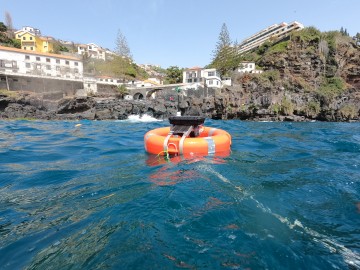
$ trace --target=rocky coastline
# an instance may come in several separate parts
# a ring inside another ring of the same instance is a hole
[[[360,93],[355,89],[351,89],[335,99],[329,104],[324,103],[319,107],[309,107],[308,104],[318,104],[322,102],[316,96],[309,94],[289,92],[281,89],[273,89],[266,91],[260,88],[256,91],[249,92],[246,88],[237,86],[214,91],[212,96],[179,95],[179,99],[167,98],[174,94],[170,92],[163,93],[154,99],[144,100],[126,100],[116,96],[98,97],[94,96],[82,97],[69,97],[58,100],[47,100],[32,93],[26,92],[18,92],[16,96],[0,95],[0,119],[4,120],[17,119],[62,120],[79,120],[83,119],[94,120],[122,120],[127,119],[129,115],[149,115],[157,119],[166,119],[180,110],[183,115],[201,115],[211,119],[219,119],[223,120],[236,119],[247,121],[294,121],[299,122],[316,121],[353,122],[360,121]],[[283,105],[276,107],[284,98],[291,101],[286,109]]]

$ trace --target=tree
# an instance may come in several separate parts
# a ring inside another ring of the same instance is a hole
[[[237,48],[238,47],[236,43],[232,44],[227,27],[225,23],[223,23],[216,47],[213,53],[213,58],[212,62],[210,66],[217,69],[219,71],[221,76],[224,76],[234,69],[238,66],[240,61],[240,57]]]
[[[13,38],[15,37],[13,32],[14,32],[13,24],[12,19],[12,18],[9,12],[6,11],[5,14],[5,24],[7,28],[7,34],[9,38]]]
[[[218,39],[218,41],[216,45],[215,51],[213,51],[213,60],[216,59],[223,49],[230,46],[231,44],[230,36],[226,25],[227,24],[223,23]]]
[[[183,70],[176,66],[170,66],[170,67],[166,69],[166,76],[165,81],[169,84],[181,83],[182,81],[182,76]]]
[[[7,30],[7,28],[3,22],[0,22],[0,32],[6,32]]]
[[[349,33],[348,33],[346,28],[341,27],[340,32],[343,36],[349,36]]]
[[[129,94],[129,92],[125,85],[123,84],[119,85],[118,85],[117,89],[118,93],[122,99],[123,97],[124,99],[124,96]]]
[[[119,29],[118,31],[116,41],[116,45],[115,52],[119,55],[127,58],[132,59],[132,56],[126,38]]]
[[[360,43],[360,33],[358,32],[355,36],[356,42],[358,46]]]

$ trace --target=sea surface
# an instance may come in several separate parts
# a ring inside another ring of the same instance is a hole
[[[308,123],[221,121],[206,120],[205,125],[224,129],[232,135],[232,153],[225,157],[195,157],[191,159],[166,159],[147,154],[143,146],[143,136],[148,130],[169,125],[168,121],[135,117],[122,121],[0,121],[0,269],[239,269],[360,269],[360,123]]]

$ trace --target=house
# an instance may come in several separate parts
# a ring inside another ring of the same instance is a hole
[[[222,86],[221,80],[219,72],[215,69],[204,69],[200,67],[192,67],[194,68],[190,68],[183,71],[183,83],[186,84],[199,85],[197,86],[204,85],[210,87],[221,88]]]
[[[90,43],[88,44],[78,44],[77,47],[77,53],[81,55],[85,55],[89,57],[94,59],[98,59],[105,60],[106,58],[106,51],[108,51],[102,48],[103,47],[97,45],[94,43]]]
[[[20,30],[25,31],[26,31],[34,34],[38,36],[41,36],[41,31],[38,29],[33,27],[27,26],[25,26]]]
[[[30,27],[23,27],[22,29],[15,32],[15,38],[21,42],[21,49],[26,50],[45,53],[49,53],[53,52],[53,47],[54,39],[51,37],[46,36],[42,36],[40,35],[40,31],[41,30]]]
[[[265,42],[271,40],[280,40],[290,35],[292,31],[297,31],[303,29],[304,25],[296,21],[293,22],[288,24],[288,23],[283,22],[279,24],[275,24],[268,27],[260,31],[244,40],[240,43],[238,47],[239,49],[239,53],[243,53],[251,50],[260,46]]]
[[[0,73],[7,75],[14,75],[34,77],[53,78],[69,80],[82,80],[83,76],[83,62],[77,58],[69,56],[39,52],[0,46]]]
[[[239,73],[261,73],[264,71],[260,70],[257,70],[256,67],[255,62],[253,62],[243,61],[243,63],[242,61],[236,71]]]

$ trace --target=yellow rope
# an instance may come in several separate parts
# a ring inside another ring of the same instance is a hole
[[[162,151],[158,153],[157,156],[159,159],[160,157],[163,153],[167,155],[163,155],[165,156],[165,160],[169,161],[168,160],[170,159],[169,152],[167,151]]]

